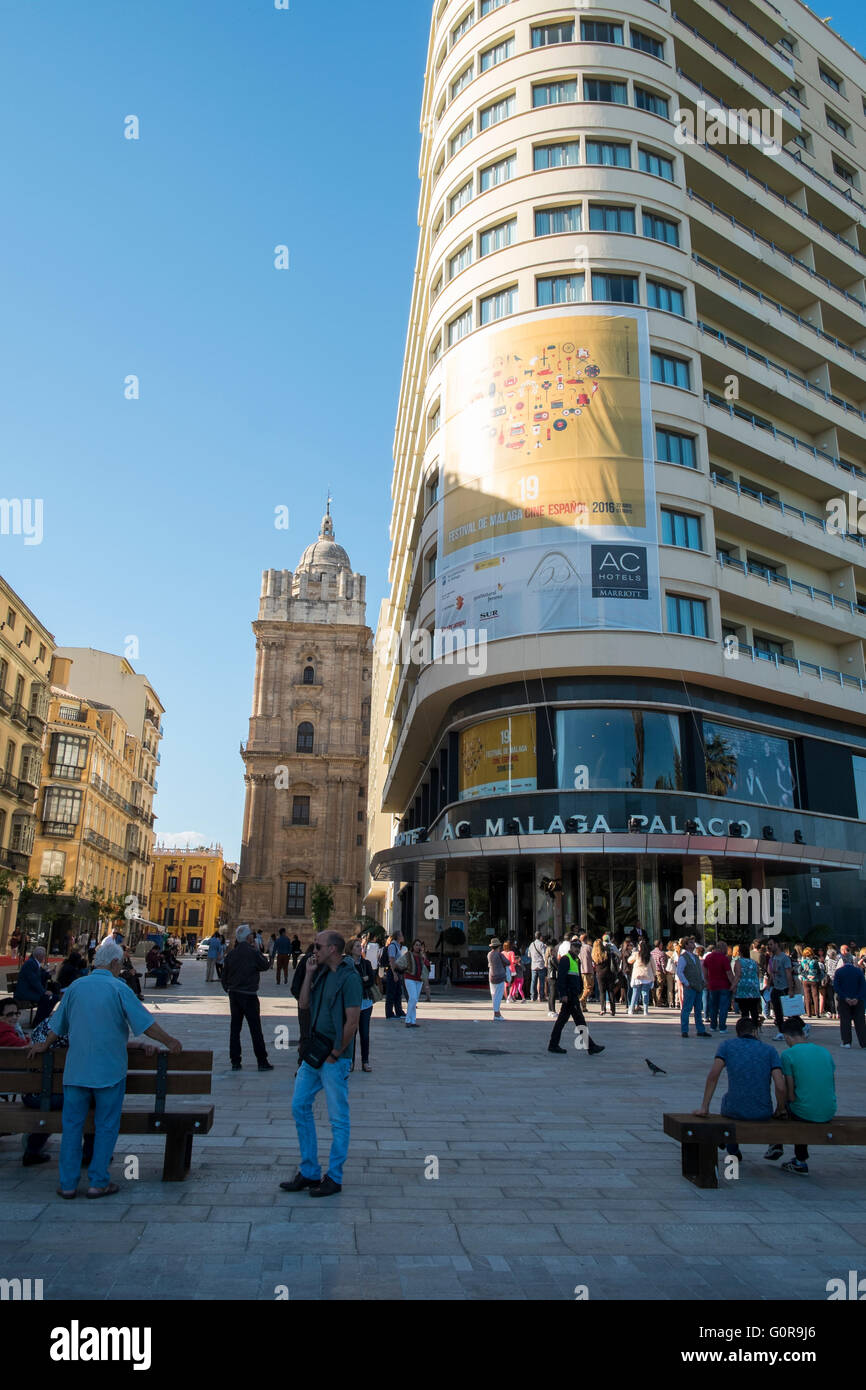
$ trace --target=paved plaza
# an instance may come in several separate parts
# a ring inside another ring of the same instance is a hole
[[[698,1190],[681,1178],[679,1146],[662,1134],[662,1112],[696,1109],[715,1046],[697,1038],[682,1041],[674,1013],[662,1010],[647,1019],[589,1017],[593,1034],[607,1049],[596,1059],[574,1049],[570,1024],[563,1038],[568,1056],[549,1055],[547,1007],[525,1003],[505,1005],[506,1022],[493,1023],[486,995],[453,991],[419,1007],[420,1029],[385,1021],[379,1004],[372,1024],[372,1073],[351,1076],[352,1138],[342,1194],[318,1201],[277,1189],[298,1170],[298,1149],[289,1107],[296,1052],[273,1047],[274,1029],[287,1024],[293,1041],[297,1032],[295,1004],[286,987],[264,978],[261,1009],[274,1072],[258,1074],[245,1032],[244,1071],[232,1074],[228,1059],[228,1002],[219,984],[205,984],[205,963],[186,960],[180,987],[144,996],[159,1022],[190,1049],[213,1048],[215,1125],[210,1135],[195,1141],[191,1173],[184,1184],[161,1183],[162,1141],[121,1135],[112,1174],[123,1187],[116,1199],[63,1203],[56,1195],[58,1138],[50,1141],[51,1164],[23,1169],[20,1136],[0,1138],[0,1274],[43,1279],[45,1299],[271,1299],[355,1299],[572,1299],[583,1285],[590,1300],[645,1298],[668,1300],[825,1300],[827,1279],[866,1269],[866,1191],[861,1150],[814,1148],[808,1179],[784,1173],[749,1147],[738,1178],[713,1191]],[[836,1058],[840,1113],[866,1113],[866,1053],[840,1050],[837,1025],[824,1021],[815,1030]],[[129,1152],[140,1156],[140,1178],[124,1180],[122,1160]],[[316,1103],[323,1161],[329,1136],[322,1097]],[[651,1077],[646,1056],[668,1072]]]

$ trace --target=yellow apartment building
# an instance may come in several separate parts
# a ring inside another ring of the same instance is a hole
[[[199,939],[210,935],[217,927],[228,926],[231,920],[231,907],[237,866],[225,863],[221,844],[204,847],[173,849],[158,847],[154,850],[153,879],[150,914],[151,920],[174,931],[181,936],[194,935]]]

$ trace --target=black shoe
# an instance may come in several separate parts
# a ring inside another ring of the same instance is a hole
[[[238,1071],[242,1069],[242,1064],[239,1062],[236,1063],[234,1061],[231,1065],[231,1069],[234,1071]]]
[[[329,1175],[326,1175],[319,1184],[310,1187],[309,1195],[312,1197],[323,1197],[335,1194],[341,1192],[342,1188],[341,1184],[336,1184]]]
[[[563,1048],[559,1045],[549,1044],[547,1049],[549,1052],[563,1055],[567,1055],[567,1049]]]
[[[591,1055],[595,1055],[604,1051],[605,1049],[604,1045],[600,1045],[592,1041],[591,1041],[588,1047],[588,1053]]]
[[[280,1188],[285,1191],[290,1192],[298,1192],[308,1188],[311,1189],[320,1185],[320,1180],[304,1177],[299,1171],[293,1180],[280,1182]]]
[[[22,1158],[22,1165],[26,1167],[42,1164],[51,1161],[51,1155],[40,1153],[27,1154],[25,1153]]]
[[[273,1065],[266,1061],[264,1062],[258,1062],[258,1071],[263,1072],[269,1071],[274,1069]]]

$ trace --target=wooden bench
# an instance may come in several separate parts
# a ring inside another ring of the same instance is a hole
[[[795,1119],[736,1120],[720,1115],[712,1115],[705,1118],[687,1114],[666,1113],[663,1117],[664,1133],[681,1143],[682,1175],[699,1188],[718,1188],[717,1159],[720,1146],[754,1144],[866,1146],[866,1117],[838,1116],[822,1125]]]
[[[130,1049],[126,1096],[153,1096],[154,1103],[143,1108],[123,1106],[120,1134],[155,1134],[165,1138],[162,1181],[184,1181],[190,1168],[194,1136],[210,1132],[214,1122],[214,1106],[199,1104],[192,1107],[166,1109],[168,1096],[202,1096],[211,1094],[213,1055],[210,1051],[171,1053],[162,1050],[148,1057],[142,1049]],[[54,1048],[28,1062],[26,1049],[0,1048],[0,1093],[37,1093],[41,1095],[40,1109],[27,1107],[19,1100],[0,1109],[0,1133],[61,1133],[62,1112],[50,1109],[51,1097],[61,1094],[67,1048]],[[94,1127],[92,1111],[85,1122],[84,1131],[92,1134]]]

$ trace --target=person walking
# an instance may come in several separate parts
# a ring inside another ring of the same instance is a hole
[[[614,957],[612,953],[612,945],[609,935],[605,934],[594,943],[592,950],[592,961],[597,983],[602,1016],[606,1013],[606,998],[609,1002],[611,1016],[615,1018],[616,1010],[614,988]]]
[[[42,1041],[32,1044],[27,1057],[37,1057],[65,1035],[70,1039],[63,1076],[63,1106],[58,1195],[70,1201],[77,1196],[82,1160],[82,1131],[92,1104],[95,1112],[93,1153],[88,1173],[90,1184],[86,1196],[94,1199],[118,1193],[120,1187],[110,1181],[109,1168],[119,1132],[128,1066],[127,1048],[130,1034],[152,1036],[174,1054],[182,1051],[182,1043],[162,1029],[119,977],[124,949],[109,938],[95,950],[91,973],[76,980],[64,993]]]
[[[556,943],[551,939],[547,944],[545,952],[545,960],[547,971],[547,989],[548,1017],[555,1019],[557,1015],[556,1010],[558,966],[558,948]]]
[[[733,973],[726,942],[720,939],[703,956],[702,965],[707,985],[708,1002],[709,1006],[708,1025],[711,1031],[717,1031],[721,1034],[727,1033],[727,1018],[730,1006],[733,983]]]
[[[296,932],[291,941],[291,952],[292,966],[293,970],[297,968],[298,961],[301,955],[302,949],[301,942],[299,937]]]
[[[506,941],[503,947],[503,952],[507,958],[510,974],[506,986],[505,997],[513,1002],[519,999],[525,1002],[523,974],[523,965],[518,951],[513,943]]]
[[[630,984],[632,993],[628,1012],[629,1016],[634,1016],[638,1003],[641,1004],[643,1015],[648,1016],[650,999],[656,975],[655,966],[646,937],[642,937],[628,959],[628,964],[631,968]]]
[[[530,1002],[544,1002],[546,997],[547,971],[545,957],[545,944],[542,932],[538,931],[534,939],[530,944],[528,953],[531,973],[530,980]]]
[[[823,969],[815,952],[811,947],[805,947],[800,960],[800,978],[802,982],[805,1001],[807,1018],[820,1018],[822,1013],[821,1003],[822,997]]]
[[[361,980],[362,990],[359,1019],[358,1035],[360,1039],[362,1072],[372,1072],[369,1060],[370,1056],[370,1029],[373,1006],[373,991],[376,981],[375,969],[364,953],[363,939],[355,937],[349,944],[348,955],[353,962]],[[354,1047],[351,1070],[354,1070]]]
[[[742,946],[736,944],[733,949],[733,956],[731,965],[732,975],[732,991],[742,1018],[750,1018],[759,1029],[762,1021],[761,1014],[760,981],[757,962],[750,955],[746,955]]]
[[[786,1084],[787,1111],[791,1118],[824,1125],[835,1116],[837,1103],[834,1083],[835,1067],[831,1054],[824,1048],[808,1040],[802,1018],[794,1016],[783,1020],[782,1029],[787,1050],[782,1054],[780,1061]],[[799,1175],[808,1175],[808,1145],[795,1143],[793,1159],[781,1165],[784,1171]],[[768,1160],[777,1162],[783,1155],[783,1144],[771,1144],[763,1156]]]
[[[385,951],[385,1019],[401,1019],[405,1017],[403,1009],[403,984],[402,975],[396,967],[404,953],[402,933],[398,930],[393,933]]]
[[[274,1069],[269,1060],[260,1022],[260,1003],[258,995],[260,975],[270,969],[270,960],[252,943],[255,939],[249,925],[241,924],[236,931],[234,947],[227,952],[221,978],[222,987],[228,995],[230,1004],[230,1033],[229,1048],[232,1071],[239,1071],[242,1067],[241,1032],[243,1021],[247,1021],[259,1071],[269,1071]]]
[[[679,953],[678,943],[674,941],[667,945],[665,953],[665,982],[667,1006],[671,1008],[681,1007],[681,1002],[678,998],[678,992],[679,986],[677,978],[677,968]]]
[[[363,989],[354,961],[344,956],[345,940],[335,931],[323,931],[315,937],[311,967],[306,971],[298,1005],[310,1011],[311,1031],[307,1052],[295,1079],[292,1108],[300,1152],[300,1166],[293,1180],[280,1183],[281,1189],[290,1193],[308,1190],[311,1197],[326,1197],[341,1192],[343,1171],[350,1143],[350,1114],[348,1084],[353,1042],[359,1027]],[[315,1096],[324,1089],[332,1137],[327,1171],[323,1178],[318,1156],[318,1140],[313,1111]]]
[[[215,929],[208,941],[207,951],[206,982],[214,982],[217,978],[217,965],[220,955],[220,950],[222,942],[219,934]]]
[[[416,1016],[417,1006],[423,984],[429,975],[429,969],[426,963],[424,943],[417,938],[413,943],[403,975],[408,997],[408,1003],[405,1027],[418,1027]]]
[[[274,940],[271,958],[276,960],[276,983],[278,987],[282,976],[288,986],[289,980],[289,963],[291,956],[292,947],[285,928],[281,927],[277,936]]]
[[[834,972],[833,985],[836,994],[842,1047],[850,1048],[852,1044],[852,1024],[861,1048],[866,1047],[866,1021],[864,1021],[864,1009],[866,1009],[866,976],[853,962],[849,955],[848,963],[839,965]]]
[[[794,991],[793,978],[793,965],[790,957],[775,940],[769,940],[767,948],[768,955],[767,970],[771,992],[771,1004],[777,1028],[776,1041],[784,1040],[782,1025],[784,1018],[781,1003],[782,997],[793,995]]]
[[[665,1007],[667,991],[665,970],[667,958],[662,942],[657,942],[650,953],[654,974],[652,997],[653,1003],[658,1007]]]
[[[507,978],[509,963],[501,948],[503,943],[495,936],[490,943],[490,950],[487,957],[489,986],[493,1007],[493,1016],[495,1020],[501,1021],[503,1016],[500,1011]]]
[[[677,977],[682,988],[681,1033],[684,1038],[689,1036],[688,1030],[690,1013],[694,1013],[696,1035],[702,1037],[711,1037],[711,1033],[705,1028],[702,1012],[702,998],[705,982],[700,959],[695,950],[695,937],[682,937],[679,942],[680,950],[677,967]]]
[[[582,982],[579,957],[580,945],[579,937],[571,939],[569,953],[559,958],[558,969],[558,992],[562,1003],[549,1040],[548,1052],[565,1056],[567,1050],[559,1046],[563,1029],[568,1018],[572,1019],[576,1028],[581,1027],[586,1028],[586,1021],[581,1008]],[[593,1056],[604,1050],[604,1046],[594,1042],[586,1030],[587,1051]]]

